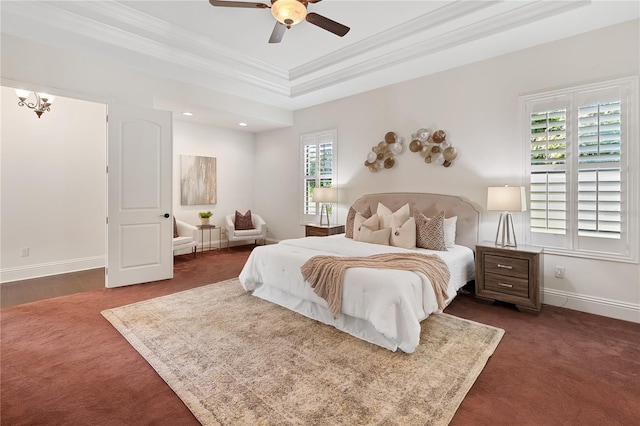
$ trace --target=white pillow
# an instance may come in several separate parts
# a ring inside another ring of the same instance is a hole
[[[451,248],[455,246],[455,241],[457,221],[457,216],[452,217],[444,219],[444,231],[445,245],[447,248]]]
[[[396,219],[396,223],[400,223],[404,224],[408,220],[410,216],[410,207],[408,203],[407,203],[394,212],[392,214],[391,210],[379,202],[378,205],[376,214],[378,215],[380,222],[379,228],[391,228],[391,219],[394,218]]]
[[[415,218],[411,217],[403,224],[399,225],[396,218],[392,218],[391,223],[390,245],[403,248],[412,249],[416,247],[416,225]]]
[[[377,230],[372,230],[366,226],[362,226],[359,235],[359,241],[364,242],[375,244],[385,245],[389,245],[389,241],[391,230],[392,229],[388,228]]]
[[[354,223],[353,234],[353,238],[355,241],[359,241],[359,235],[361,231],[362,226],[366,226],[372,230],[379,230],[379,220],[377,214],[372,215],[370,218],[366,218],[359,213],[356,213]]]

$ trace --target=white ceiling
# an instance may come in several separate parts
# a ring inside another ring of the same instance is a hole
[[[585,0],[537,1],[405,1],[325,0],[308,6],[308,10],[320,14],[350,27],[351,31],[342,38],[304,21],[287,31],[281,44],[269,44],[268,40],[275,22],[268,9],[255,9],[212,7],[207,0],[83,1],[8,1],[2,0],[2,32],[88,54],[96,54],[150,72],[289,110],[295,110],[346,96],[629,20],[640,17],[640,1]],[[190,106],[179,100],[163,99],[164,107],[181,112]],[[207,115],[206,107],[193,105],[199,116]],[[269,124],[252,126],[251,131],[267,130]],[[233,126],[243,117],[225,117]]]

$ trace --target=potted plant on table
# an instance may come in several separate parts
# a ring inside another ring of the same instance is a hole
[[[199,212],[199,216],[201,220],[201,224],[204,225],[208,225],[210,220],[210,216],[211,218],[213,214],[211,211],[206,211],[208,212]]]

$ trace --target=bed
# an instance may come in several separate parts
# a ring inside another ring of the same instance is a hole
[[[277,244],[257,247],[252,251],[239,277],[242,287],[254,295],[336,328],[361,339],[393,351],[413,352],[419,343],[420,323],[430,315],[443,311],[436,300],[436,294],[426,274],[406,270],[362,268],[358,267],[346,269],[343,282],[341,312],[336,316],[330,311],[326,300],[317,295],[302,275],[301,268],[312,257],[322,255],[345,257],[376,255],[386,253],[412,253],[437,254],[449,269],[449,280],[446,284],[446,305],[452,301],[461,287],[474,278],[474,251],[477,240],[479,214],[474,206],[458,197],[438,194],[412,193],[383,193],[365,195],[351,206],[356,212],[363,212],[368,208],[375,212],[380,203],[394,213],[408,204],[412,213],[419,211],[427,217],[433,217],[442,211],[447,219],[455,217],[455,243],[442,252],[420,248],[411,249],[357,241],[342,234],[325,237],[308,237],[281,241]]]

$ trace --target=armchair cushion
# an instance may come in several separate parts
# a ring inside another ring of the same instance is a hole
[[[177,220],[174,219],[174,231],[177,231],[177,236],[173,238],[173,251],[174,255],[178,254],[195,253],[198,243],[198,228],[188,223]]]
[[[244,215],[240,213],[236,210],[235,213],[235,223],[234,221],[236,231],[247,230],[255,229],[252,219],[252,214],[250,208]]]

